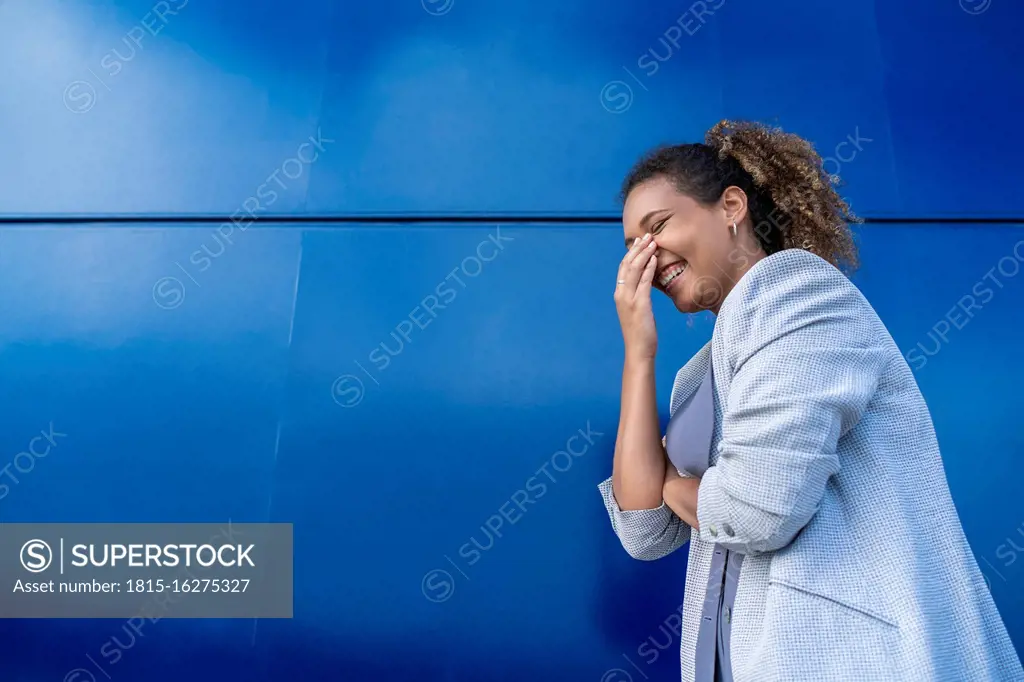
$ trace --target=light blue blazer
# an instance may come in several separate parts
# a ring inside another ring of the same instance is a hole
[[[622,511],[616,503],[609,478],[600,485],[613,528],[630,555],[647,561],[663,557],[690,540],[681,635],[681,680],[692,682],[698,629],[715,544],[744,554],[731,621],[731,664],[735,682],[908,682],[1023,681],[1024,672],[963,532],[950,495],[930,415],[907,363],[875,312],[856,287],[830,263],[804,250],[787,250],[758,261],[734,287],[720,309],[711,342],[678,372],[672,398],[673,411],[698,388],[711,361],[714,368],[714,423],[708,468],[701,476],[698,505],[699,534],[663,505],[657,509]]]

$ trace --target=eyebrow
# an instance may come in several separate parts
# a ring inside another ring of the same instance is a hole
[[[665,213],[669,213],[671,209],[655,209],[644,215],[639,222],[640,227],[644,228],[646,232],[650,230],[646,228],[652,218],[658,214]],[[632,247],[633,240],[627,239],[625,240],[626,248],[628,249]]]

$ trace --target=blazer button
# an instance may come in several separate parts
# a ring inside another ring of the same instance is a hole
[[[726,535],[732,537],[734,534],[733,530],[730,525],[726,524],[723,524],[723,530]]]
[[[710,534],[714,537],[717,537],[718,533],[716,528],[714,526],[710,526],[709,529]]]

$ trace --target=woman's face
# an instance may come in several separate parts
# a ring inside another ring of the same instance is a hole
[[[752,262],[752,256],[763,257],[759,247],[748,239],[753,233],[745,229],[746,195],[736,187],[728,188],[716,205],[704,206],[678,191],[668,178],[656,177],[635,187],[627,197],[623,212],[623,222],[627,248],[639,237],[651,232],[657,247],[657,269],[653,286],[667,295],[681,312],[688,313],[710,310],[716,313],[722,301]],[[731,233],[734,219],[740,224],[737,238]]]

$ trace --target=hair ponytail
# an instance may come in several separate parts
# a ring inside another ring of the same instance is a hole
[[[839,180],[825,171],[821,157],[807,140],[782,130],[751,122],[722,120],[706,133],[705,143],[716,151],[720,161],[730,156],[749,174],[754,184],[785,216],[785,225],[781,225],[781,248],[799,248],[812,252],[845,270],[854,270],[858,264],[857,251],[848,223],[859,222],[835,188]]]

